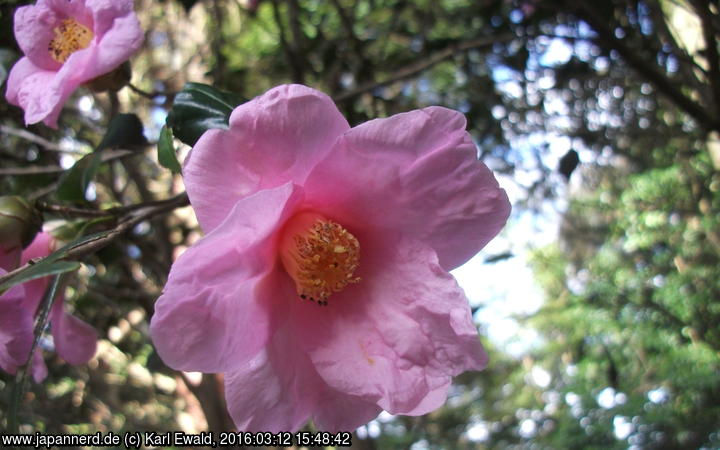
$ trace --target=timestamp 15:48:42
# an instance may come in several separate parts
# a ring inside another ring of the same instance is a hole
[[[294,445],[305,447],[324,447],[328,446],[343,447],[351,447],[352,436],[350,432],[339,432],[335,433],[325,432],[319,432],[301,431],[296,433],[284,432],[275,433],[265,432],[226,432],[220,433],[218,443],[220,447],[241,445],[259,447],[265,446],[282,447],[289,447]]]
[[[332,433],[328,432],[312,432],[303,431],[295,433],[295,437],[296,445],[301,446],[324,446],[347,447],[351,447],[351,432],[345,432]]]

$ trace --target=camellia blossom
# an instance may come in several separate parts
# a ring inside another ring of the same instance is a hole
[[[350,127],[328,96],[302,85],[283,85],[233,110],[227,130],[211,130],[202,135],[182,169],[188,194],[206,236],[184,252],[173,266],[151,322],[151,335],[161,358],[177,370],[225,373],[225,393],[229,411],[239,429],[257,431],[297,430],[311,418],[321,431],[351,430],[375,417],[383,409],[393,414],[422,415],[443,405],[453,376],[467,370],[483,370],[487,361],[464,293],[448,271],[471,259],[504,226],[510,211],[509,200],[489,169],[477,159],[477,150],[465,128],[466,120],[460,113],[440,107],[430,107]]]
[[[24,108],[26,125],[41,121],[55,129],[60,110],[71,94],[82,84],[115,70],[140,48],[144,38],[139,22],[133,10],[133,0],[38,0],[36,4],[18,8],[14,17],[14,30],[16,39],[24,55],[13,67],[8,78],[6,95],[8,102]]]
[[[49,282],[49,276],[31,280],[8,290],[0,296],[0,308],[3,312],[0,316],[0,368],[13,375],[21,365],[25,364],[32,346],[34,319]],[[59,356],[69,363],[76,365],[84,364],[95,355],[97,335],[91,326],[64,311],[64,296],[58,293],[50,312],[50,322],[55,348]],[[54,241],[49,233],[39,233],[28,248],[23,251],[20,264],[24,264],[33,259],[46,256],[52,251]],[[35,351],[31,366],[33,378],[38,382],[45,378],[47,370],[40,351]],[[1,274],[12,268],[2,268]]]

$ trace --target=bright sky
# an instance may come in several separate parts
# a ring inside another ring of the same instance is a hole
[[[464,289],[472,307],[480,307],[475,317],[481,328],[481,333],[510,354],[520,356],[537,338],[536,332],[520,326],[512,316],[528,314],[536,311],[542,305],[542,294],[534,281],[533,275],[527,263],[528,252],[531,246],[536,247],[545,245],[557,239],[558,217],[552,212],[541,217],[514,211],[505,230],[478,254],[464,265],[452,271],[460,286]],[[515,183],[507,178],[499,177],[501,186],[507,190],[512,205],[515,203],[521,194]],[[499,254],[509,252],[516,256],[491,264],[485,264],[485,259],[492,255]]]
[[[466,264],[452,271],[473,307],[481,307],[474,317],[480,326],[481,334],[512,355],[520,356],[539,338],[534,331],[520,326],[513,316],[534,313],[543,303],[542,293],[536,284],[528,264],[529,250],[549,244],[557,240],[560,216],[558,211],[564,209],[564,189],[559,187],[558,200],[546,204],[539,215],[514,209],[505,229],[478,254]],[[547,144],[547,150],[543,155],[543,164],[550,168],[557,167],[560,159],[572,146],[571,140],[556,131],[522,136],[511,143],[524,159],[532,160],[532,148]],[[567,63],[574,50],[564,39],[549,39],[544,53],[533,57],[529,64],[547,67]],[[511,204],[515,205],[524,195],[522,186],[529,186],[539,174],[534,170],[524,170],[521,163],[513,176],[497,176],[501,186],[507,191]],[[493,77],[502,93],[511,97],[522,95],[522,88],[507,68],[499,66],[493,69]],[[485,258],[508,251],[516,256],[493,264],[484,264]],[[557,109],[556,113],[562,114],[563,105],[559,105],[551,99],[546,99],[546,107]],[[541,80],[537,82],[541,89],[550,89],[554,84],[554,80]],[[558,176],[559,186],[564,184]],[[564,30],[557,30],[560,35]]]

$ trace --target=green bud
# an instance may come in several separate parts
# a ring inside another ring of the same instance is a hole
[[[125,62],[112,71],[86,82],[86,86],[90,88],[94,92],[118,91],[124,87],[130,82],[131,76],[131,68],[129,62]]]
[[[20,246],[24,248],[28,246],[33,240],[36,234],[40,231],[42,224],[42,218],[40,214],[28,201],[21,197],[17,196],[0,196],[0,247],[4,249],[8,249]]]

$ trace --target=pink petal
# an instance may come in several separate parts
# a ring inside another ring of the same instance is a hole
[[[479,370],[485,367],[487,357],[480,343],[465,296],[453,278],[439,266],[434,251],[420,243],[386,233],[381,239],[360,235],[362,257],[358,274],[363,280],[330,297],[328,306],[320,308],[309,303],[291,303],[290,315],[297,328],[296,332],[321,377],[334,389],[376,403],[391,413],[422,414],[441,405],[451,377],[467,370]]]
[[[287,326],[279,329],[267,347],[242,368],[225,375],[226,388],[225,393],[229,411],[238,429],[248,431],[297,431],[312,417],[319,430],[332,432],[354,429],[378,415],[381,410],[378,406],[363,399],[338,392],[329,387],[318,375],[310,361]],[[293,296],[293,287],[288,283],[282,288]]]
[[[0,269],[4,269],[6,271],[10,271],[18,267],[22,250],[23,249],[19,246],[7,249],[0,248]]]
[[[477,150],[465,129],[465,119],[460,113],[440,107],[431,107],[420,110],[371,121],[354,128],[340,139],[333,150],[308,177],[305,188],[308,201],[360,227],[372,226],[400,230],[406,235],[430,245],[437,252],[442,268],[449,270],[467,261],[501,230],[510,212],[510,205],[504,190],[500,189],[491,171],[477,159]]]
[[[48,44],[55,37],[54,28],[60,25],[62,21],[67,16],[57,11],[44,0],[40,0],[34,5],[23,6],[17,9],[14,16],[14,33],[19,46],[27,58],[40,70],[57,71],[62,65],[53,59],[48,50]]]
[[[25,298],[23,302],[24,307],[34,316],[47,288],[49,281],[49,277],[43,277],[34,279],[24,283],[23,284],[25,291]],[[44,232],[37,234],[32,243],[23,252],[21,258],[21,265],[25,264],[32,259],[44,257],[51,253],[54,241],[51,235]]]
[[[41,69],[33,64],[27,57],[22,57],[13,67],[10,72],[7,83],[6,97],[9,103],[22,107],[25,112],[25,121],[26,125],[45,120],[46,125],[56,128],[56,123],[61,109],[69,94],[61,90],[56,80],[56,72]],[[70,92],[78,86],[74,85]]]
[[[52,252],[55,244],[54,239],[48,232],[39,232],[35,237],[29,246],[23,250],[21,258],[21,264],[25,264],[32,259],[45,257]]]
[[[32,358],[32,361],[30,369],[33,379],[36,383],[40,383],[42,381],[46,378],[48,374],[48,370],[43,358],[41,348],[36,348]]]
[[[382,410],[379,406],[360,397],[352,396],[337,391],[327,386],[323,391],[320,397],[317,408],[313,415],[313,420],[318,430],[330,432],[351,431],[377,417]]]
[[[206,233],[218,226],[229,213],[237,201],[259,190],[275,187],[291,181],[301,185],[314,165],[327,154],[338,137],[350,127],[327,95],[304,86],[296,85],[284,85],[272,89],[263,95],[237,107],[230,116],[230,131],[214,130],[205,133],[196,144],[182,171],[188,194],[201,226]]]
[[[62,297],[55,299],[51,313],[51,326],[56,350],[59,356],[69,363],[75,365],[84,364],[94,356],[96,349],[97,334],[91,326],[77,318],[65,312]]]
[[[167,365],[180,370],[211,372],[235,371],[264,347],[274,328],[271,317],[278,321],[282,315],[271,312],[277,299],[272,296],[277,271],[276,264],[275,239],[279,229],[301,200],[302,194],[299,188],[289,183],[277,188],[261,191],[238,202],[223,223],[184,253],[173,265],[163,294],[157,302],[151,324],[151,336],[160,355]]]
[[[126,61],[140,48],[144,40],[144,34],[138,19],[133,10],[133,0],[87,0],[87,6],[92,12],[96,46],[99,50],[92,54],[92,59],[86,62],[87,70],[83,81],[87,81],[109,72],[113,70]]]
[[[11,374],[15,374],[18,367],[26,364],[33,341],[33,321],[32,314],[23,307],[22,303],[25,293],[21,284],[13,287],[0,296],[0,309],[2,313],[0,317],[0,368]],[[0,275],[5,275],[6,271],[0,269]]]
[[[225,395],[229,412],[239,430],[256,432],[261,431],[277,432],[284,431],[296,431],[308,421],[317,403],[320,392],[324,389],[325,385],[314,370],[307,356],[297,348],[297,344],[283,329],[276,332],[272,343],[244,366],[234,371],[225,374]]]

